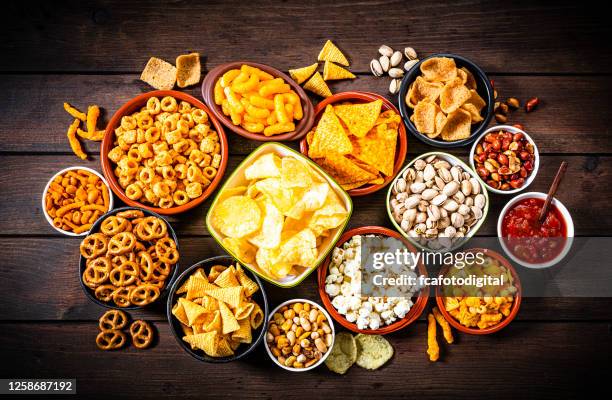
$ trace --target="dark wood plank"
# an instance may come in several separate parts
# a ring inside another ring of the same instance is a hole
[[[83,292],[79,282],[78,267],[78,248],[80,240],[76,238],[0,238],[0,258],[3,262],[3,267],[0,271],[0,302],[3,306],[0,312],[0,320],[95,320],[102,314],[103,308],[90,301]],[[612,319],[612,299],[572,298],[524,298],[517,319],[526,321],[551,320],[555,321],[594,320],[605,320]],[[181,252],[180,271],[201,260],[225,253],[212,238],[191,237],[179,239]],[[307,298],[320,302],[315,272],[297,287],[290,289],[281,289],[267,283],[264,285],[271,307],[291,298]],[[132,315],[160,321],[166,319],[165,302],[158,302],[149,310],[136,312]],[[435,299],[431,298],[430,305],[434,305]],[[569,286],[574,282],[567,282]]]
[[[42,2],[20,2],[11,4],[6,12],[0,49],[3,55],[0,71],[140,71],[149,57],[155,55],[171,61],[181,52],[198,51],[207,57],[206,67],[211,68],[221,63],[239,59],[269,63],[283,69],[306,65],[314,60],[326,39],[333,39],[348,54],[354,71],[369,71],[369,63],[382,43],[401,48],[410,44],[423,55],[439,52],[454,52],[473,59],[489,72],[590,73],[611,72],[612,53],[607,45],[611,30],[604,12],[597,7],[566,1],[544,4],[501,1],[485,2],[462,0],[450,5],[435,1],[423,1],[413,5],[393,0],[370,2],[335,1],[289,2],[260,1],[245,3],[233,0],[209,2],[186,1],[173,3],[140,1],[127,8],[122,1],[93,1],[53,4]]]
[[[100,170],[97,156],[88,162],[82,162],[72,155],[30,155],[26,156],[6,155],[0,157],[0,165],[4,165],[5,171],[0,177],[0,191],[2,195],[0,202],[0,235],[60,235],[47,224],[42,213],[40,199],[47,181],[58,170],[73,165],[85,165]],[[607,203],[609,187],[603,184],[611,180],[612,158],[608,156],[542,156],[541,167],[537,178],[527,190],[546,192],[561,161],[568,160],[569,166],[565,181],[556,196],[570,209],[573,217],[577,235],[605,235],[609,233],[608,227],[612,224],[612,211]],[[354,216],[348,226],[376,225],[391,226],[385,207],[386,190],[382,190],[371,195],[354,199]],[[200,206],[184,214],[171,218],[175,230],[182,235],[207,235],[204,219],[212,199],[208,199]],[[497,216],[508,200],[508,196],[492,195],[489,215],[477,235],[496,235]],[[229,176],[244,156],[232,156],[228,164],[226,175]],[[599,188],[600,196],[589,196],[594,187]],[[411,153],[407,158],[407,162],[417,155]]]
[[[0,107],[9,118],[5,118],[4,126],[0,134],[0,152],[70,152],[65,133],[72,118],[62,109],[62,102],[67,101],[82,109],[93,103],[100,105],[105,111],[102,127],[121,105],[138,94],[152,89],[138,80],[138,75],[9,75],[0,80],[0,91],[5,94],[0,98]],[[612,77],[560,77],[500,76],[494,77],[501,100],[514,95],[523,101],[537,95],[542,101],[538,111],[527,115],[522,109],[511,114],[509,123],[522,123],[536,140],[542,153],[611,153],[609,125],[612,125],[612,118],[606,106],[612,101]],[[397,104],[397,100],[388,94],[389,78],[378,78],[368,75],[360,75],[357,80],[331,83],[332,91],[360,90],[374,92],[385,95]],[[231,154],[248,154],[260,143],[242,138],[228,131]],[[432,148],[409,136],[409,150],[419,154]],[[100,144],[86,141],[85,148],[89,151],[98,151]],[[201,98],[200,87],[195,87],[186,91],[197,98]],[[453,150],[464,155],[469,151],[469,147]]]
[[[202,398],[203,393],[208,397],[270,398],[299,397],[353,399],[371,392],[382,398],[406,398],[407,394],[432,399],[473,398],[476,392],[478,397],[502,399],[531,398],[573,398],[582,396],[585,387],[600,388],[609,378],[608,359],[612,346],[608,323],[514,323],[498,334],[481,337],[461,334],[454,345],[441,345],[441,361],[432,364],[426,356],[426,323],[420,322],[403,332],[387,336],[396,351],[393,359],[379,371],[369,371],[354,365],[345,376],[336,375],[323,366],[304,374],[291,374],[280,369],[268,358],[262,344],[248,359],[226,364],[203,364],[183,352],[170,332],[167,322],[155,324],[160,336],[159,344],[154,348],[142,351],[131,347],[115,352],[103,352],[96,349],[95,339],[98,329],[95,322],[87,323],[3,324],[0,345],[8,362],[0,364],[0,373],[4,377],[76,378],[78,394],[95,396],[101,393],[113,396],[136,394],[141,398],[177,397],[182,398]]]

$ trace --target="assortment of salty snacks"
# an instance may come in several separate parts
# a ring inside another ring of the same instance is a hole
[[[122,348],[126,342],[126,336],[122,329],[127,328],[128,318],[126,313],[120,310],[109,310],[102,315],[99,320],[99,326],[100,332],[96,338],[96,344],[100,350],[114,350]],[[141,320],[134,320],[129,328],[129,332],[132,339],[132,343],[136,348],[141,349],[147,348],[152,344],[154,336],[154,330],[148,322]]]
[[[87,155],[82,149],[81,144],[78,139],[77,135],[85,139],[95,141],[102,141],[106,130],[97,130],[97,123],[100,113],[99,106],[95,105],[88,106],[87,114],[80,111],[65,101],[63,105],[64,110],[72,116],[74,120],[67,130],[67,135],[72,151],[80,158],[84,160],[87,159]],[[85,130],[80,129],[81,122],[84,124]]]
[[[496,325],[509,316],[518,290],[514,283],[514,277],[510,270],[494,257],[485,255],[483,264],[476,261],[466,261],[464,268],[451,267],[446,277],[465,278],[471,275],[478,276],[488,275],[492,277],[503,278],[503,284],[478,287],[474,285],[458,287],[453,285],[442,288],[444,306],[445,310],[462,325],[469,328],[487,329]]]
[[[176,58],[176,67],[173,65],[161,59],[154,57],[150,58],[141,74],[140,79],[141,80],[158,90],[169,90],[173,89],[176,83],[178,87],[182,88],[196,84],[200,81],[201,72],[200,57],[199,53],[192,53],[185,55],[181,55]]]
[[[333,229],[343,224],[348,217],[348,212],[331,186],[323,176],[305,161],[292,156],[281,157],[273,153],[268,153],[258,157],[243,172],[248,185],[223,189],[210,212],[210,222],[213,228],[220,232],[222,244],[241,262],[255,266],[259,272],[274,279],[281,279],[290,275],[299,275],[303,270],[313,267],[320,254],[321,241]]]
[[[420,287],[416,286],[403,285],[392,288],[385,288],[384,292],[377,296],[364,297],[361,288],[362,282],[371,282],[373,274],[381,271],[368,271],[362,264],[361,255],[362,235],[356,235],[339,247],[334,248],[328,272],[325,281],[325,291],[329,296],[333,306],[348,322],[356,324],[357,328],[361,330],[366,329],[376,330],[383,326],[389,325],[406,316],[413,305],[411,298],[417,295]],[[416,264],[409,265],[405,264],[393,268],[393,272],[386,270],[384,276],[411,277],[417,280]],[[391,253],[400,250],[396,243],[402,243],[395,239],[374,235],[365,235],[370,240],[376,238],[380,239],[380,250]],[[380,288],[373,288],[373,293]],[[393,289],[397,293],[392,293]]]
[[[537,153],[534,145],[522,131],[514,133],[504,129],[488,133],[476,144],[473,157],[473,162],[475,170],[481,179],[491,188],[503,191],[509,191],[523,187],[536,166]]]
[[[89,170],[77,168],[58,173],[49,184],[44,194],[44,211],[52,221],[54,227],[63,231],[73,233],[78,235],[87,232],[99,217],[109,211],[111,204],[109,189],[102,178]]]
[[[393,175],[396,148],[401,117],[392,110],[388,110],[381,113],[383,103],[381,99],[363,103],[342,103],[335,105],[327,105],[316,127],[307,134],[308,156],[318,164],[327,172],[346,190],[357,188],[369,184],[380,184],[384,182],[384,178]]]
[[[552,203],[542,224],[538,221],[539,215],[544,205],[545,199],[530,197],[518,201],[503,215],[501,226],[501,235],[511,254],[526,262],[533,264],[541,264],[554,260],[563,250],[566,244],[568,225],[559,209]]]
[[[175,293],[184,295],[177,300],[172,309],[172,314],[180,322],[184,335],[182,339],[190,345],[193,350],[201,350],[210,357],[227,357],[232,355],[242,343],[248,344],[252,343],[252,331],[258,329],[263,321],[264,315],[262,309],[251,297],[259,290],[258,284],[246,275],[240,264],[234,265],[213,265],[207,273],[203,268],[197,269]]]
[[[295,122],[303,119],[303,111],[300,98],[290,85],[281,78],[276,78],[272,75],[258,68],[244,64],[239,68],[227,70],[214,84],[214,102],[222,108],[223,114],[230,117],[232,124],[240,126],[249,132],[271,136],[295,131]]]
[[[408,237],[433,250],[454,247],[462,238],[467,236],[483,217],[488,206],[486,192],[478,179],[458,164],[453,165],[448,161],[437,154],[433,154],[420,157],[394,181],[390,194],[390,212],[394,221]]]
[[[438,360],[440,355],[440,351],[436,336],[437,332],[436,321],[442,329],[444,338],[448,344],[453,344],[454,339],[450,325],[441,313],[437,307],[433,307],[432,312],[428,314],[427,340],[428,346],[427,353],[429,357],[430,361],[434,362]]]
[[[382,45],[378,50],[380,57],[371,60],[370,67],[372,74],[377,77],[381,77],[386,73],[392,78],[389,89],[390,94],[397,94],[399,91],[401,83],[401,79],[404,74],[404,70],[408,71],[419,62],[416,51],[411,47],[406,47],[403,54],[399,51],[395,51],[390,47],[386,45]],[[405,56],[407,60],[403,67],[403,71],[400,66],[404,56]]]
[[[221,163],[221,147],[218,133],[212,129],[207,112],[184,101],[179,101],[170,95],[160,99],[156,97],[150,97],[144,107],[133,114],[123,116],[119,127],[115,129],[114,147],[108,153],[109,160],[115,164],[114,173],[129,199],[162,208],[168,208],[183,205],[201,196],[216,176]]]
[[[80,254],[86,261],[86,267],[82,275],[83,284],[94,292],[96,298],[102,302],[109,303],[114,302],[118,307],[145,306],[157,300],[179,258],[179,253],[176,242],[170,237],[166,223],[163,219],[155,216],[145,216],[142,211],[131,209],[106,217],[101,223],[99,232],[91,233],[83,239],[80,245]]]
[[[333,323],[328,319],[327,315],[321,307],[309,302],[297,301],[280,307],[271,317],[266,335],[266,343],[276,362],[281,365],[288,368],[299,369],[309,368],[327,357],[334,342]]]
[[[421,74],[410,86],[405,99],[406,104],[414,110],[410,118],[418,131],[432,139],[440,137],[443,141],[455,141],[468,138],[471,134],[471,125],[483,121],[481,110],[487,105],[477,92],[476,80],[470,71],[465,67],[457,68],[454,59],[445,57],[435,57],[423,61],[420,66]]]
[[[359,334],[355,336],[347,332],[337,333],[334,344],[329,356],[325,361],[326,366],[332,371],[339,374],[345,374],[354,363],[363,368],[373,370],[380,368],[393,356],[394,350],[390,343],[383,336],[377,335],[373,335]]]

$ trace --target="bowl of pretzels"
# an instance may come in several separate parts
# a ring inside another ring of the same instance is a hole
[[[178,263],[180,256],[177,237],[171,226],[163,217],[146,209],[131,207],[124,207],[110,211],[99,218],[93,225],[89,233],[80,243],[79,278],[85,294],[93,301],[103,307],[128,310],[146,307],[166,295],[177,275]]]

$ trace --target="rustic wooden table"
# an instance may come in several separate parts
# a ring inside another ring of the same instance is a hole
[[[49,2],[14,2],[4,11],[0,45],[0,110],[3,116],[0,131],[0,324],[1,377],[76,377],[79,394],[198,397],[356,397],[367,396],[439,398],[485,396],[507,398],[577,396],[586,382],[610,379],[612,299],[526,298],[516,320],[498,334],[482,337],[460,334],[456,344],[442,347],[442,361],[430,364],[426,355],[426,325],[423,318],[399,333],[388,336],[397,353],[388,366],[373,372],[354,367],[344,376],[335,375],[323,367],[305,374],[291,374],[276,367],[261,347],[249,359],[224,365],[202,364],[184,353],[170,333],[163,303],[131,316],[152,321],[160,334],[157,346],[144,352],[130,348],[109,354],[96,349],[97,318],[104,311],[83,295],[77,271],[79,239],[58,235],[45,221],[39,202],[45,184],[53,173],[70,165],[84,165],[100,170],[98,143],[85,143],[90,159],[84,163],[71,153],[64,133],[70,121],[61,104],[66,100],[80,107],[95,103],[104,107],[106,121],[126,100],[151,89],[137,78],[150,55],[172,61],[179,54],[194,50],[202,53],[206,71],[225,61],[248,60],[270,64],[282,70],[312,63],[325,40],[331,38],[347,53],[358,79],[331,84],[332,91],[363,90],[387,94],[389,80],[374,78],[369,72],[369,62],[381,44],[415,47],[419,53],[452,52],[471,58],[486,70],[502,97],[514,96],[523,100],[537,95],[542,101],[536,113],[514,112],[509,122],[523,124],[536,139],[542,156],[541,170],[530,190],[545,191],[562,159],[570,163],[559,197],[571,211],[578,236],[609,236],[612,216],[609,205],[612,164],[611,126],[612,78],[611,27],[605,13],[570,1],[547,6],[527,3],[456,1],[450,4],[434,1],[409,2],[393,1],[357,2],[340,0],[321,2],[173,2],[91,1],[56,4]],[[181,240],[181,271],[198,260],[223,253],[205,229],[204,218],[210,201],[192,211],[170,219]],[[357,200],[350,226],[377,225],[391,227],[384,207],[384,190]],[[284,290],[265,285],[272,305],[296,296],[319,300],[314,274],[297,288]],[[228,173],[259,144],[229,133],[230,153]],[[508,198],[494,195],[489,216],[478,235],[494,236],[497,215]],[[407,160],[431,149],[410,136]],[[450,151],[466,161],[469,147]],[[201,98],[199,86],[186,91]]]

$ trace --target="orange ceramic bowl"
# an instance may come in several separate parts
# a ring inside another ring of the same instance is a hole
[[[202,83],[202,95],[205,103],[208,104],[214,115],[230,130],[244,137],[252,140],[269,142],[270,141],[278,141],[299,140],[309,132],[313,124],[314,118],[314,109],[312,103],[307,95],[301,87],[292,79],[282,72],[268,65],[246,61],[237,61],[220,65],[208,72]],[[276,135],[266,136],[262,133],[256,133],[250,132],[240,126],[234,125],[229,117],[223,113],[221,107],[214,103],[214,87],[218,79],[220,79],[224,73],[231,69],[240,69],[243,64],[255,67],[274,76],[276,78],[282,78],[300,98],[303,110],[303,118],[296,122],[294,131]]]
[[[222,125],[210,111],[206,105],[192,96],[182,92],[171,90],[157,90],[142,94],[125,103],[113,116],[107,126],[104,138],[102,142],[100,151],[102,167],[104,175],[114,193],[125,203],[134,207],[139,207],[164,215],[169,215],[181,213],[193,208],[205,201],[214,191],[220,182],[224,174],[226,168],[228,157],[228,145],[226,136]],[[115,130],[119,125],[123,116],[132,114],[144,106],[149,98],[155,96],[161,98],[167,96],[171,96],[180,101],[185,101],[189,103],[193,106],[203,110],[207,113],[212,126],[218,134],[221,147],[221,162],[216,175],[209,186],[205,189],[200,197],[194,199],[183,205],[167,208],[153,207],[153,206],[129,199],[125,194],[123,188],[119,185],[118,180],[114,173],[114,168],[111,162],[108,158],[108,153],[112,149],[115,138]]]
[[[325,291],[325,281],[333,252],[332,250],[318,270],[318,288],[320,297],[326,309],[333,319],[347,329],[354,332],[366,334],[378,334],[382,335],[391,333],[404,328],[419,318],[427,305],[429,294],[429,286],[425,286],[420,292],[416,300],[406,316],[390,325],[385,326],[375,330],[369,329],[358,329],[356,324],[350,322],[341,314],[336,309],[332,304],[328,294]],[[412,245],[398,233],[387,228],[376,226],[366,226],[352,229],[344,233],[334,247],[340,247],[346,242],[356,235],[375,235],[391,237],[401,240],[405,244],[406,248],[412,252],[417,252],[416,248]],[[427,275],[426,267],[420,261],[417,267],[419,275]]]
[[[316,126],[326,106],[329,104],[344,102],[352,102],[361,103],[374,101],[378,99],[383,101],[382,111],[392,110],[400,116],[398,109],[388,100],[382,96],[374,93],[354,91],[340,92],[325,99],[318,104],[315,109],[315,116],[313,126]],[[391,182],[400,170],[405,160],[407,149],[407,135],[404,123],[400,120],[398,132],[398,136],[393,173],[391,176],[386,177],[382,184],[370,184],[346,191],[353,197],[367,195],[375,192],[381,189]],[[304,155],[308,156],[308,144],[306,138],[303,138],[300,143],[300,150]]]
[[[440,285],[436,290],[436,302],[441,313],[448,322],[456,329],[465,333],[477,335],[483,335],[495,333],[507,326],[516,316],[520,307],[522,295],[522,287],[517,272],[507,259],[500,254],[489,249],[478,248],[474,248],[463,251],[466,252],[481,252],[488,256],[497,260],[505,267],[509,270],[513,277],[517,291],[514,297],[514,301],[509,315],[503,319],[497,324],[491,327],[483,329],[474,328],[470,328],[463,325],[447,312],[445,308],[444,301],[445,296],[442,295]],[[445,265],[440,271],[440,275],[445,276],[448,272],[451,265]]]

